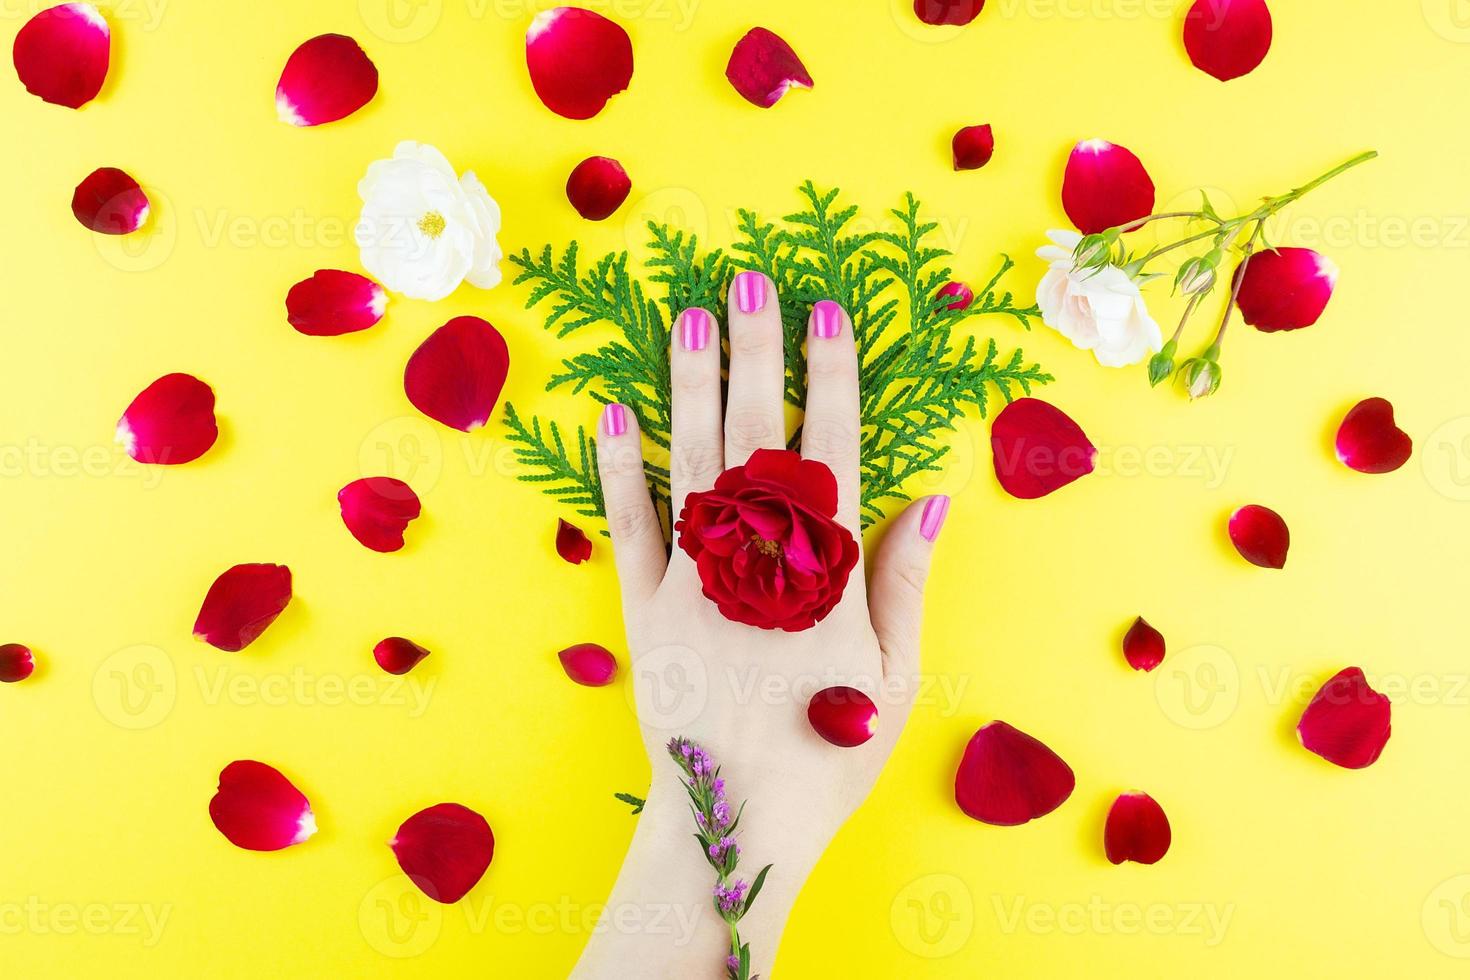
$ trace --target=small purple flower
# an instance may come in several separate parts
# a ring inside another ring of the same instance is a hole
[[[721,799],[715,802],[713,809],[713,817],[718,826],[723,827],[728,826],[730,819],[730,809],[728,804],[725,800]]]
[[[721,912],[727,916],[739,911],[745,891],[749,887],[745,881],[737,880],[728,888],[717,883],[714,890],[714,896]]]

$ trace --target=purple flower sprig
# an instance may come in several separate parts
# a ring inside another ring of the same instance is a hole
[[[717,880],[713,892],[714,908],[730,928],[730,953],[726,960],[727,980],[760,980],[750,975],[750,947],[739,939],[738,923],[751,907],[772,865],[767,865],[749,882],[735,877],[741,851],[735,835],[744,806],[732,813],[720,771],[706,750],[687,738],[675,737],[666,745],[669,755],[684,773],[683,784],[687,790],[696,825],[696,836],[705,859],[716,872]]]

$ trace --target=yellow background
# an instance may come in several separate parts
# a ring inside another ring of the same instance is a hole
[[[116,61],[103,97],[76,114],[41,103],[10,77],[0,92],[10,142],[0,164],[7,214],[0,246],[1,641],[30,643],[43,664],[32,681],[0,689],[0,972],[11,977],[563,976],[576,958],[635,824],[613,791],[642,792],[648,776],[622,683],[601,692],[568,684],[553,651],[589,639],[623,651],[611,557],[601,541],[591,566],[567,567],[550,547],[558,507],[515,477],[499,424],[467,438],[421,419],[402,395],[401,368],[416,344],[451,315],[481,314],[500,326],[514,354],[507,399],[569,422],[594,418],[591,403],[544,396],[540,386],[565,346],[544,333],[521,288],[464,289],[437,305],[395,300],[378,329],[338,340],[300,337],[284,320],[285,291],[318,267],[358,268],[350,235],[358,176],[402,138],[429,141],[482,178],[504,207],[506,249],[580,239],[591,254],[639,243],[646,216],[678,221],[727,243],[735,206],[785,213],[802,178],[841,188],[873,216],[915,190],[973,280],[1007,250],[1022,263],[1008,284],[1028,296],[1041,270],[1030,253],[1062,218],[1057,187],[1069,147],[1102,136],[1135,149],[1157,180],[1161,207],[1209,186],[1219,208],[1285,190],[1367,147],[1384,155],[1298,204],[1276,238],[1323,248],[1343,269],[1336,296],[1319,326],[1293,335],[1233,333],[1220,395],[1198,405],[1146,387],[1141,370],[1107,371],[1047,329],[979,322],[1058,376],[1044,395],[1078,418],[1101,448],[1100,473],[1037,503],[1004,497],[990,474],[985,422],[966,423],[941,488],[956,496],[932,581],[924,658],[936,683],[877,791],[832,847],[797,905],[777,966],[778,977],[1460,976],[1470,952],[1470,689],[1464,637],[1470,424],[1463,286],[1470,251],[1464,169],[1470,141],[1456,105],[1470,80],[1470,20],[1457,0],[1350,6],[1322,0],[1275,2],[1276,44],[1261,70],[1224,85],[1190,68],[1178,39],[1185,4],[1145,0],[997,0],[964,32],[921,29],[905,0],[808,3],[615,0],[637,54],[632,88],[589,123],[555,117],[532,95],[522,56],[531,0],[418,0],[316,0],[310,3],[110,0]],[[1055,815],[1020,829],[977,825],[952,804],[952,774],[967,737],[997,716],[1047,740],[1078,772],[1077,792]],[[406,893],[386,841],[403,817],[444,799],[484,812],[499,842],[489,874],[460,906],[439,908]],[[169,370],[195,373],[216,388],[223,438],[198,464],[146,472],[110,448],[114,421],[139,389]],[[323,830],[306,845],[266,856],[233,848],[206,817],[218,770],[237,757],[275,763],[311,797]],[[355,35],[381,70],[380,95],[350,120],[310,131],[277,122],[273,86],[295,44],[328,30]],[[1394,697],[1394,735],[1377,766],[1338,770],[1298,748],[1291,729],[1320,681],[1354,663]],[[224,654],[189,637],[200,598],[217,572],[245,560],[289,563],[297,596],[282,619],[244,653]],[[334,493],[360,474],[407,476],[426,503],[403,554],[370,554],[341,527]],[[764,113],[739,100],[721,76],[732,42],[755,23],[789,38],[818,82]],[[1359,476],[1332,459],[1330,437],[1344,409],[1368,394],[1390,397],[1417,446],[1411,464],[1389,476]],[[126,168],[154,192],[155,224],[136,241],[101,240],[68,213],[73,186],[103,164]],[[1158,797],[1174,822],[1175,847],[1158,867],[1110,867],[1101,854],[1101,822],[1113,794],[1134,786]],[[584,223],[565,204],[564,176],[591,153],[620,157],[636,185],[630,204],[605,224]],[[1225,542],[1224,517],[1243,502],[1266,502],[1290,521],[1295,547],[1283,573],[1252,569]],[[1154,676],[1127,670],[1117,641],[1140,612],[1167,634],[1171,656]],[[959,125],[990,121],[998,138],[994,163],[977,173],[952,173],[947,138]],[[399,689],[369,659],[376,639],[408,634],[435,652]],[[4,6],[6,45],[35,4]],[[1178,313],[1161,283],[1151,290],[1161,323]]]

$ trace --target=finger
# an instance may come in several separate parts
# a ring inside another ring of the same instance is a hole
[[[638,424],[633,412],[621,404],[611,403],[605,406],[600,420],[597,447],[598,468],[604,502],[625,608],[646,601],[658,586],[667,566],[662,530],[646,482]]]
[[[851,322],[839,304],[825,300],[815,304],[809,322],[807,353],[808,387],[805,415],[801,430],[803,457],[824,463],[832,470],[838,485],[838,520],[856,535],[859,530],[859,473],[860,445],[858,360]]]
[[[885,677],[902,682],[908,695],[903,712],[905,717],[919,683],[919,650],[925,586],[934,546],[949,510],[950,497],[940,495],[923,498],[910,504],[890,528],[878,551],[871,581],[869,603],[873,626],[883,652]]]
[[[672,390],[671,461],[672,509],[676,517],[682,511],[685,497],[689,492],[709,490],[723,468],[724,457],[720,381],[721,366],[719,333],[712,316],[704,309],[693,308],[683,311],[671,338],[671,386]]]
[[[746,271],[736,276],[729,292],[729,317],[730,360],[728,401],[725,417],[725,461],[727,467],[743,465],[757,448],[785,448],[784,397],[785,383],[784,338],[779,305],[772,282],[760,272]]]

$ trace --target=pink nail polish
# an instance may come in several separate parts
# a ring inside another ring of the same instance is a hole
[[[698,308],[691,308],[684,311],[680,319],[682,347],[687,351],[703,351],[708,344],[710,332],[710,316],[705,310]]]
[[[622,436],[627,430],[627,420],[625,407],[618,403],[610,403],[605,406],[602,419],[604,434],[611,436]]]
[[[927,501],[921,518],[920,533],[923,538],[932,543],[936,540],[945,522],[950,505],[951,498],[946,495],[936,495]]]
[[[841,333],[843,314],[840,304],[829,300],[823,300],[814,305],[812,315],[811,328],[813,336],[824,339],[831,339],[836,337]]]
[[[734,286],[737,307],[742,313],[749,314],[762,310],[767,302],[767,281],[761,273],[746,270],[735,277]]]

